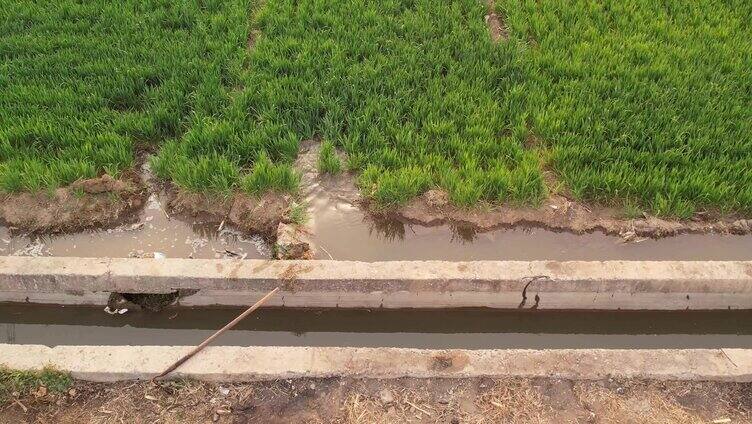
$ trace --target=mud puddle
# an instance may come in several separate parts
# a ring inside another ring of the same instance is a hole
[[[217,340],[216,345],[259,346],[335,346],[358,347],[460,348],[469,349],[514,348],[752,348],[752,311],[627,312],[493,311],[472,309],[444,311],[402,311],[261,309]],[[241,312],[235,309],[173,308],[158,313],[132,312],[115,316],[106,315],[100,308],[16,305],[0,305],[0,343],[59,345],[191,345],[198,344]]]

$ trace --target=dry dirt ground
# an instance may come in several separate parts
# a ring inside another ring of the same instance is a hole
[[[55,394],[37,390],[30,395],[7,399],[0,409],[0,422],[5,423],[302,423],[741,423],[752,422],[752,385],[728,383],[624,381],[577,382],[553,379],[415,379],[381,380],[332,378],[288,380],[239,384],[188,382],[168,382],[158,386],[147,382],[99,383],[76,382],[67,393]]]

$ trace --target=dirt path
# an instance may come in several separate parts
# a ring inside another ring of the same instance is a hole
[[[212,423],[526,423],[752,423],[752,384],[620,381],[576,382],[552,379],[430,379],[373,380],[351,379],[302,379],[243,384],[220,384],[193,382],[169,382],[161,388],[144,382],[105,384],[78,382],[66,394],[31,395],[7,401],[0,407],[0,422],[15,423]]]

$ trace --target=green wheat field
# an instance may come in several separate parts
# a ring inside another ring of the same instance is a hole
[[[496,10],[509,30],[509,39],[493,44],[484,20],[488,6],[475,0],[162,0],[5,0],[0,11],[0,192],[45,191],[106,173],[116,176],[135,165],[135,152],[144,145],[157,151],[151,162],[157,175],[187,190],[221,194],[240,190],[256,195],[269,190],[296,192],[301,179],[292,166],[302,140],[318,138],[324,141],[318,166],[321,173],[353,172],[365,196],[384,206],[400,204],[432,188],[444,188],[455,205],[497,204],[538,205],[553,190],[565,190],[580,200],[614,206],[645,209],[659,215],[686,218],[703,209],[752,215],[752,2],[741,0],[549,0],[497,0]]]

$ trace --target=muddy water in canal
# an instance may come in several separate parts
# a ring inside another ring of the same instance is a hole
[[[502,229],[483,233],[475,233],[471,230],[447,226],[425,227],[395,221],[379,222],[354,205],[353,193],[357,193],[351,181],[341,179],[334,183],[319,178],[315,170],[317,151],[315,146],[301,154],[298,165],[303,175],[304,197],[308,206],[308,226],[316,246],[316,259],[377,261],[386,260],[641,260],[752,260],[752,236],[742,236],[711,234],[687,234],[655,240],[651,239],[626,243],[619,237],[597,233],[578,235],[531,228]],[[166,211],[166,196],[160,193],[146,166],[143,173],[152,193],[137,222],[112,229],[57,236],[31,236],[11,233],[8,228],[0,227],[0,255],[114,257],[225,258],[229,257],[255,259],[271,257],[271,247],[259,236],[245,235],[228,228],[196,221],[188,222],[169,216]]]
[[[407,310],[323,310],[261,309],[216,340],[216,345],[259,346],[337,346],[360,347],[460,348],[469,349],[504,348],[752,348],[752,311],[619,312],[549,311],[497,311],[472,309],[435,311]],[[242,311],[234,309],[208,308],[197,309],[173,307],[158,313],[130,311],[123,315],[107,315],[101,308],[23,305],[0,305],[0,343],[59,345],[196,345]]]

